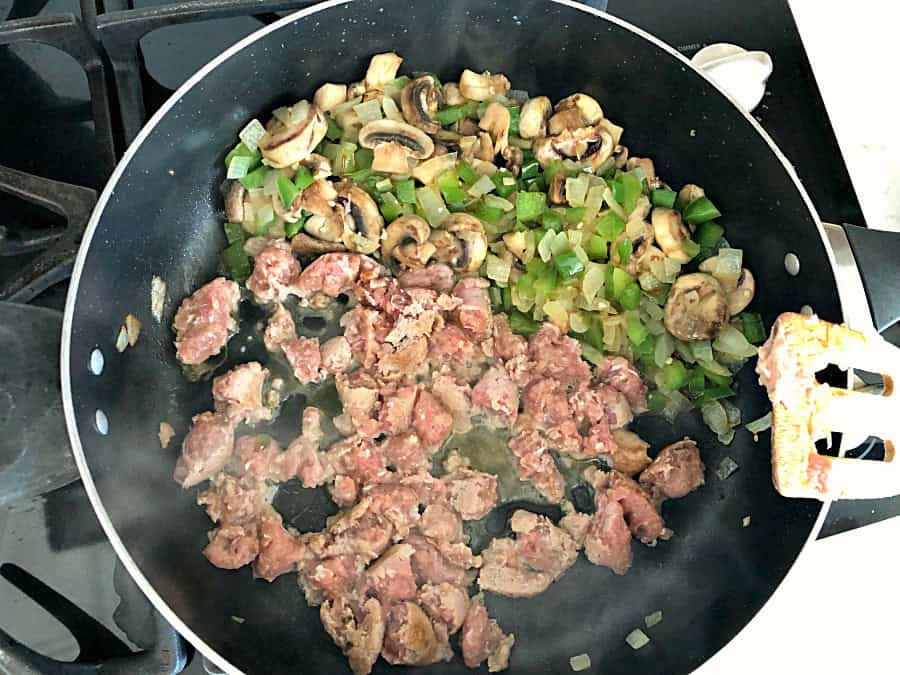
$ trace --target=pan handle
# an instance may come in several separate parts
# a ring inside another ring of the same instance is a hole
[[[882,332],[900,320],[900,252],[900,233],[872,229],[844,223],[842,227],[856,263],[868,301],[874,326],[878,332]]]

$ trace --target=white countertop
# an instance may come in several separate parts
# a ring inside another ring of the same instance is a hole
[[[757,675],[762,668],[774,673],[859,674],[876,675],[900,672],[896,613],[900,607],[900,585],[893,577],[893,571],[900,569],[900,517],[810,544],[777,592],[752,623],[729,645],[697,672],[703,675]],[[891,75],[896,59],[898,9],[883,0],[856,0],[850,4],[823,0],[790,0],[822,94],[867,221],[871,227],[900,231],[900,131],[897,119],[899,97]],[[741,45],[752,50],[757,45]]]

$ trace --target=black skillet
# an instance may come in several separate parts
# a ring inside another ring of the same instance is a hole
[[[176,365],[169,326],[179,300],[215,275],[218,253],[223,247],[222,158],[243,125],[253,116],[310,95],[321,81],[357,81],[373,52],[396,51],[405,58],[403,71],[427,70],[451,80],[466,66],[506,73],[517,87],[557,98],[580,90],[599,99],[608,117],[626,126],[624,141],[634,153],[653,157],[659,174],[676,185],[689,180],[701,184],[722,208],[730,242],[743,249],[759,288],[753,306],[769,325],[778,313],[808,305],[826,320],[842,320],[831,249],[814,209],[786,160],[759,127],[674,51],[624,22],[571,2],[531,2],[358,0],[326,3],[298,13],[243,40],[194,76],[161,108],[131,146],[101,196],[82,245],[71,284],[63,333],[62,370],[64,401],[70,437],[88,493],[111,542],[146,594],[183,635],[222,668],[251,673],[349,673],[346,661],[322,629],[317,610],[306,606],[293,578],[285,576],[271,584],[252,579],[249,569],[231,573],[211,567],[200,553],[210,522],[194,502],[194,490],[183,491],[171,479],[181,435],[163,452],[155,437],[161,419],[184,433],[192,415],[211,406],[208,384],[187,384]],[[621,578],[581,560],[545,593],[528,601],[488,597],[490,612],[517,637],[510,673],[568,672],[570,656],[586,652],[592,657],[591,672],[670,674],[692,671],[733,638],[764,604],[822,523],[822,503],[781,498],[771,486],[767,433],[756,442],[742,429],[729,447],[719,446],[693,414],[685,414],[672,426],[653,416],[640,419],[636,429],[657,448],[686,434],[698,439],[709,471],[706,487],[665,507],[665,516],[677,536],[653,549],[636,545],[634,568]],[[298,529],[318,528],[332,507],[320,491],[283,490],[275,504]],[[764,413],[767,403],[750,367],[740,375],[740,406],[747,420]],[[119,355],[112,347],[119,326],[129,311],[143,320],[139,345]],[[636,653],[623,641],[654,610],[663,610],[664,621],[649,631],[652,643]],[[151,276],[166,279],[169,297],[161,325],[149,316]],[[721,482],[713,472],[727,454],[741,466],[731,478]],[[458,658],[448,663],[406,673],[468,673]],[[104,373],[95,376],[88,365],[95,347],[106,355]],[[253,344],[243,353],[239,341],[230,345],[233,361],[258,357]],[[789,251],[800,257],[800,274],[790,277],[783,262]],[[281,417],[298,426],[300,401],[296,399]],[[745,515],[752,516],[752,527],[741,527]],[[379,661],[375,673],[391,670]]]

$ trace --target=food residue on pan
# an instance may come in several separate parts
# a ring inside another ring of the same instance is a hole
[[[740,424],[732,377],[765,336],[758,315],[745,311],[755,292],[753,277],[714,219],[721,215],[701,187],[689,183],[676,192],[656,174],[652,159],[631,156],[595,98],[580,92],[556,102],[513,89],[505,75],[464,71],[457,82],[441,83],[435,75],[397,76],[403,59],[391,53],[374,56],[360,83],[321,85],[313,99],[275,110],[269,124],[247,123],[226,159],[224,272],[183,300],[174,317],[176,356],[192,379],[208,377],[225,361],[227,342],[239,331],[242,302],[266,313],[261,333],[268,360],[241,363],[212,379],[213,409],[196,415],[182,445],[174,478],[186,488],[203,485],[197,500],[215,524],[203,555],[225,570],[251,565],[255,577],[269,581],[291,572],[356,674],[368,674],[379,656],[392,665],[425,665],[453,659],[450,637],[457,634],[462,660],[471,668],[506,669],[516,638],[487,612],[491,593],[519,599],[539,595],[563,575],[580,557],[621,575],[631,567],[633,539],[652,547],[674,535],[661,514],[665,500],[681,498],[705,483],[698,444],[686,437],[656,451],[627,426],[648,409],[672,419],[693,405],[724,444]],[[298,532],[270,505],[274,490],[288,480],[327,491],[340,510],[319,530]],[[482,520],[514,495],[563,507],[559,522],[521,507],[511,513],[506,536],[476,536]],[[302,391],[308,398],[293,439],[265,434],[286,399]],[[636,650],[650,641],[638,628],[625,639]],[[590,668],[590,656],[571,657],[572,671]],[[644,618],[648,628],[662,620],[659,610]],[[579,502],[571,490],[577,485],[592,496]],[[163,306],[154,294],[153,313],[158,321]]]
[[[163,449],[167,448],[172,438],[175,434],[175,431],[171,424],[164,421],[159,423],[158,436],[161,448]]]

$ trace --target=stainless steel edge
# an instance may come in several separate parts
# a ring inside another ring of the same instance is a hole
[[[875,333],[874,323],[858,266],[845,231],[840,225],[823,222],[823,226],[835,260],[835,277],[844,319],[844,323],[855,330],[865,333]]]

